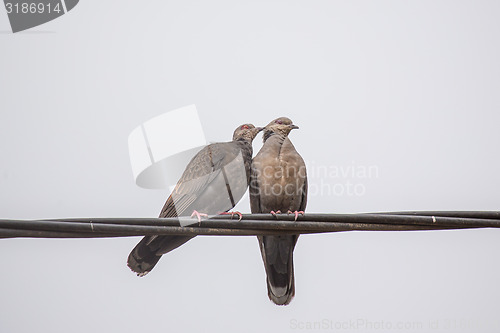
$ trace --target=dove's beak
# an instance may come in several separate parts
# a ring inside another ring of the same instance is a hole
[[[264,129],[266,127],[256,127],[257,133],[258,133]]]
[[[289,125],[290,129],[298,129],[300,128],[296,125],[293,124]]]

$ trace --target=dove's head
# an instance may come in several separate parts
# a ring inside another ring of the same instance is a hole
[[[293,124],[292,120],[286,117],[280,117],[270,122],[264,129],[264,140],[270,136],[274,134],[277,134],[283,136],[287,136],[293,128],[294,129],[298,129],[299,127]]]
[[[234,131],[233,138],[234,141],[239,140],[247,140],[251,142],[253,141],[253,140],[259,132],[263,130],[263,128],[261,127],[256,127],[252,124],[245,124],[241,125]]]

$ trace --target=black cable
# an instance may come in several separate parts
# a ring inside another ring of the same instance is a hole
[[[226,215],[216,215],[200,222],[189,218],[155,218],[81,218],[38,220],[18,220],[4,219],[0,220],[0,238],[24,237],[43,238],[83,238],[106,237],[121,237],[151,235],[247,235],[281,234],[302,234],[349,231],[400,231],[423,230],[439,230],[481,228],[500,228],[500,212],[470,212],[448,212],[400,212],[378,213],[348,214],[308,214],[300,216],[296,222],[293,215],[281,214],[274,216],[270,214],[244,214],[241,221]],[[190,225],[181,226],[186,223]]]

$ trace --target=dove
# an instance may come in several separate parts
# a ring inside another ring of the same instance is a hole
[[[303,214],[307,204],[307,175],[304,161],[293,145],[288,136],[291,131],[299,128],[288,118],[282,117],[274,120],[265,127],[263,136],[264,144],[252,162],[250,189],[251,213],[294,213],[296,220],[299,214]],[[277,305],[286,305],[290,303],[295,294],[293,258],[293,251],[299,235],[267,235],[258,237],[259,244],[267,278],[268,298]]]
[[[233,140],[229,142],[215,143],[206,146],[192,158],[163,207],[159,216],[160,218],[197,216],[198,220],[203,216],[219,214],[228,211],[235,206],[247,190],[250,179],[251,162],[253,153],[252,141],[263,128],[257,127],[251,124],[244,124],[235,129],[233,136]],[[149,273],[155,266],[163,255],[175,249],[190,240],[193,236],[165,235],[158,235],[154,236],[145,236],[130,253],[127,263],[128,267],[139,276],[143,276]]]

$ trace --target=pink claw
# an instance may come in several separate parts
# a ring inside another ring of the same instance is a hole
[[[279,210],[275,212],[276,211],[273,211],[269,212],[275,217],[276,217],[276,214],[281,214],[281,211]]]
[[[194,210],[191,216],[192,219],[195,215],[197,218],[199,223],[201,223],[201,217],[208,217],[208,215],[203,213],[199,213],[198,211]]]
[[[303,216],[304,216],[305,212],[304,214],[304,211],[297,211],[293,212],[289,210],[287,213],[288,214],[294,214],[295,216],[294,222],[295,221],[297,221],[297,219],[299,215],[299,214]]]
[[[239,211],[232,211],[230,212],[222,212],[218,214],[221,215],[231,215],[231,219],[232,219],[234,215],[238,215],[239,217],[238,222],[241,221],[243,216],[242,215]]]

